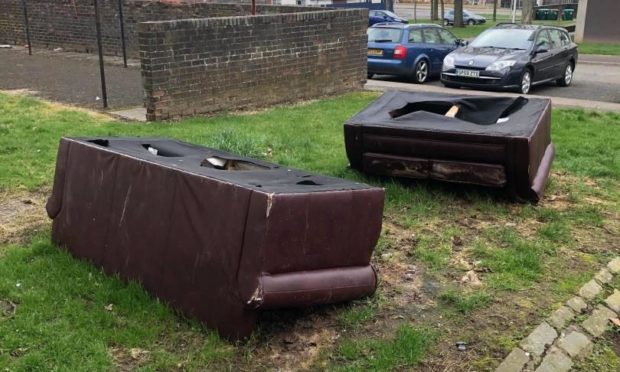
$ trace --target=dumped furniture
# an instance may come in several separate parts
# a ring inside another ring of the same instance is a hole
[[[326,304],[360,298],[372,294],[376,286],[375,272],[368,262],[381,230],[384,193],[382,189],[336,178],[317,175],[178,141],[162,139],[80,138],[64,138],[60,141],[53,191],[46,208],[53,221],[52,239],[57,245],[65,247],[76,257],[84,259],[125,280],[137,280],[151,293],[187,315],[197,318],[227,337],[235,339],[249,335],[254,328],[258,310]]]
[[[551,117],[551,100],[532,98],[488,97],[391,91],[384,94],[347,122],[344,127],[346,150],[352,168],[368,174],[385,176],[440,180],[503,188],[512,196],[537,202],[543,193],[554,155],[554,147],[550,138]]]

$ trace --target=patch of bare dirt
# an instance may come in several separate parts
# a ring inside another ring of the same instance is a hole
[[[14,243],[18,243],[22,241],[27,237],[27,233],[38,229],[50,223],[45,211],[45,205],[47,198],[47,191],[34,192],[36,193],[18,192],[9,193],[9,192],[0,193],[0,244]]]
[[[149,360],[150,352],[139,348],[132,348],[128,349],[126,348],[112,347],[107,350],[114,363],[117,371],[133,371],[145,365]]]

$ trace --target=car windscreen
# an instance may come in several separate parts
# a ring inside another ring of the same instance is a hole
[[[368,42],[378,42],[395,43],[400,42],[402,33],[402,29],[392,28],[385,28],[382,27],[378,28],[369,28],[367,32],[368,36]]]
[[[492,29],[484,32],[474,39],[470,44],[470,46],[480,48],[487,47],[491,48],[514,49],[521,49],[526,50],[530,48],[533,42],[534,34],[534,30],[504,29]]]

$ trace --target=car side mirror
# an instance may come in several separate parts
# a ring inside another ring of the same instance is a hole
[[[466,46],[470,43],[468,41],[461,39],[457,39],[456,41],[456,45],[459,46]]]
[[[535,50],[535,54],[545,53],[549,52],[548,48],[545,46],[540,46]]]

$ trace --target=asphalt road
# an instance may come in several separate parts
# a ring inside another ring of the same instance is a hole
[[[617,62],[583,63],[578,63],[575,72],[573,83],[568,87],[559,87],[554,83],[550,83],[532,88],[531,94],[543,96],[568,98],[603,102],[620,103],[620,57]],[[376,76],[372,79],[379,80],[384,80],[406,84],[410,84],[405,80],[387,76]],[[437,78],[426,83],[435,86],[443,86]]]

